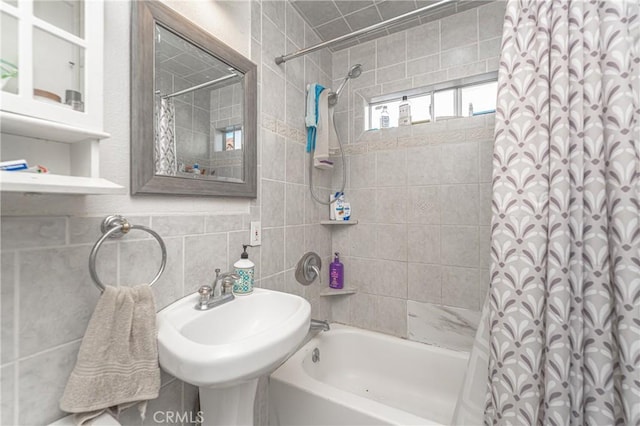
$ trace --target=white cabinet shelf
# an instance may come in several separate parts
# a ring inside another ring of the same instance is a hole
[[[67,194],[118,194],[127,192],[125,188],[100,177],[99,141],[110,136],[103,131],[103,63],[104,59],[103,38],[103,0],[82,0],[71,2],[60,0],[41,2],[28,1],[8,2],[0,0],[0,12],[3,24],[2,33],[3,62],[12,65],[16,72],[8,78],[3,79],[0,94],[0,131],[2,135],[0,159],[4,161],[24,159],[31,166],[41,165],[52,171],[46,175],[20,172],[0,172],[0,190],[4,192],[25,192]]]
[[[0,126],[2,133],[22,136],[65,143],[74,143],[94,139],[104,139],[110,137],[109,134],[101,131],[88,129],[29,116],[4,111],[0,111]]]
[[[50,174],[43,174],[19,172],[0,172],[0,190],[4,192],[26,192],[45,193],[68,194],[86,195],[91,194],[122,194],[126,192],[126,188],[102,178],[96,178],[69,176]]]

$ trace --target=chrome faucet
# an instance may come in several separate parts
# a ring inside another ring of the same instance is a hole
[[[216,275],[212,286],[206,285],[201,286],[198,291],[200,298],[195,307],[198,310],[207,310],[228,302],[234,299],[235,297],[232,291],[233,286],[236,280],[240,279],[240,277],[234,273],[228,272],[220,274],[220,268],[215,269]],[[218,282],[222,283],[220,291],[218,289]]]
[[[320,271],[319,267],[314,265],[310,265],[309,268],[310,269],[314,272],[316,277],[319,279],[319,283],[322,284],[321,274]]]
[[[310,331],[318,331],[316,330],[328,331],[330,330],[330,326],[328,322],[323,320],[311,319],[310,322]]]

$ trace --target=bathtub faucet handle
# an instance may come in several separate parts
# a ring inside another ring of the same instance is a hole
[[[309,268],[314,272],[316,276],[319,280],[319,283],[322,284],[322,282],[320,270],[317,266],[313,265],[310,265]]]

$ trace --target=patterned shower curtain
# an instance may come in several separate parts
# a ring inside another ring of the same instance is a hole
[[[640,10],[639,1],[512,0],[507,4],[500,64],[494,157],[491,288],[489,294],[489,389],[485,415],[485,425],[640,425]]]
[[[155,175],[175,176],[177,173],[177,158],[176,145],[175,122],[175,106],[172,98],[166,98],[157,94],[155,103],[156,107],[155,116],[156,120],[155,133],[155,144],[154,148],[155,160]]]

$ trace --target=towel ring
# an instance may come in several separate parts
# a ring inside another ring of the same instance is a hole
[[[100,280],[97,274],[96,267],[96,262],[97,254],[104,241],[108,238],[119,238],[126,234],[133,229],[137,229],[142,230],[150,234],[156,239],[160,246],[162,253],[162,262],[159,270],[149,285],[150,286],[157,282],[166,267],[167,255],[166,245],[160,235],[150,228],[140,225],[131,225],[123,216],[117,215],[112,215],[105,218],[100,226],[103,233],[102,237],[94,244],[89,257],[89,270],[92,278],[95,284],[102,293],[105,289],[105,285]]]

